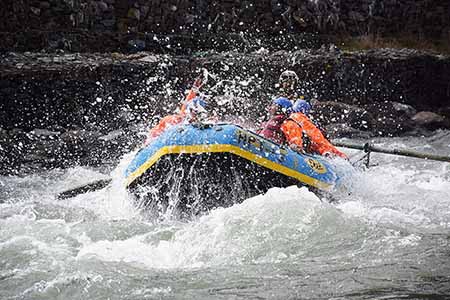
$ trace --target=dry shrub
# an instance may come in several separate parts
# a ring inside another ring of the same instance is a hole
[[[407,48],[421,50],[438,53],[446,54],[450,54],[450,30],[448,36],[444,36],[440,39],[431,40],[424,37],[412,34],[401,34],[401,35],[385,37],[380,35],[369,34],[356,37],[339,37],[336,43],[346,50],[364,50],[380,48],[391,48],[398,49]]]

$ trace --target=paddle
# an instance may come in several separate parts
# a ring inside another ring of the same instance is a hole
[[[335,146],[348,148],[352,149],[363,150],[366,152],[372,152],[390,154],[418,158],[446,162],[450,162],[450,156],[436,155],[435,154],[423,153],[411,150],[395,149],[387,149],[375,146],[368,143],[363,145],[343,142],[333,142]]]
[[[57,200],[61,200],[77,196],[77,195],[81,194],[98,190],[103,188],[107,186],[112,180],[113,179],[101,179],[72,189],[62,192],[57,195]]]

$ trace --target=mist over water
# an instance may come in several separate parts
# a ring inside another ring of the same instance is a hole
[[[334,193],[338,203],[330,204],[303,187],[276,188],[226,209],[218,209],[191,221],[171,219],[156,223],[134,208],[132,197],[125,191],[121,174],[135,153],[126,154],[112,174],[113,183],[110,188],[59,201],[54,198],[60,191],[104,177],[100,172],[80,167],[64,170],[54,170],[25,177],[0,177],[0,299],[255,299],[341,298],[350,299],[446,299],[450,293],[450,208],[450,164],[395,156],[372,154],[371,161],[379,165],[355,173],[347,179],[346,189]],[[429,138],[393,138],[376,140],[374,144],[389,147],[406,147],[426,152],[445,154],[450,153],[450,132],[441,131]],[[356,152],[346,152],[356,158],[361,155]]]

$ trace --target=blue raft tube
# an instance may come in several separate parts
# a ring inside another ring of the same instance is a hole
[[[137,153],[125,172],[127,189],[135,196],[136,206],[159,216],[169,213],[184,217],[190,217],[201,214],[218,207],[229,207],[250,197],[264,193],[272,187],[307,186],[315,190],[328,191],[339,184],[340,178],[330,161],[321,156],[296,152],[287,147],[281,146],[239,126],[231,124],[193,125],[174,125]]]

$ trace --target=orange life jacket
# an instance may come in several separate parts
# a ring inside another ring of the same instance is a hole
[[[322,133],[312,122],[307,116],[302,113],[298,112],[299,113],[292,113],[289,118],[291,120],[295,122],[303,133],[310,139],[311,146],[311,150],[319,154],[324,155],[328,153],[336,155],[347,159],[347,156],[335,147],[326,139]]]
[[[267,138],[272,141],[281,145],[285,144],[290,145],[295,144],[301,150],[303,145],[302,138],[302,133],[301,129],[294,121],[289,119],[286,115],[280,114],[274,116],[268,121],[263,124],[263,128],[257,131],[258,134]]]
[[[198,94],[198,90],[196,88],[192,88],[187,95],[185,100],[182,104],[180,108],[181,113],[183,113],[184,115],[188,103],[192,101],[197,95]]]
[[[286,139],[286,143],[289,145],[296,145],[298,149],[303,149],[303,135],[302,128],[298,126],[298,124],[293,120],[289,118],[287,118],[283,123],[281,127],[281,129],[284,134]]]
[[[164,132],[168,127],[176,125],[182,123],[185,117],[185,112],[187,104],[193,100],[197,95],[197,89],[193,88],[189,92],[185,100],[182,104],[180,108],[180,113],[166,116],[160,120],[156,126],[151,129],[145,142],[146,146],[150,141],[154,139]]]
[[[151,141],[160,135],[168,128],[175,125],[182,123],[184,119],[184,114],[178,114],[170,115],[163,117],[160,121],[156,126],[151,129],[145,142],[145,145],[149,144]]]

